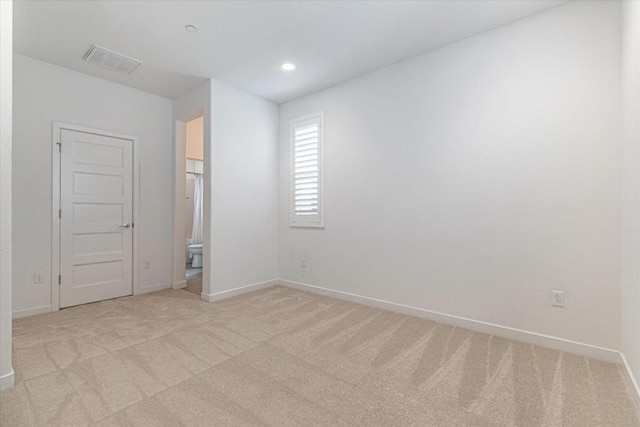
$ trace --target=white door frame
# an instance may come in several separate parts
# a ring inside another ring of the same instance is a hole
[[[60,290],[58,278],[60,274],[60,223],[59,213],[61,202],[61,172],[60,139],[62,129],[128,140],[132,141],[133,149],[133,224],[132,273],[133,295],[139,294],[139,276],[138,259],[139,237],[139,203],[139,150],[138,138],[134,136],[98,129],[54,121],[52,127],[52,209],[51,213],[52,221],[52,240],[51,297],[51,311],[58,311],[60,306]]]
[[[185,208],[186,166],[186,121],[182,120],[174,120],[174,164],[173,170],[174,174],[173,185],[173,231],[172,236],[173,250],[172,289],[178,289],[187,287],[186,274],[186,251]]]

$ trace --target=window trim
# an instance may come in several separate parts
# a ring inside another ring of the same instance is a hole
[[[324,111],[322,110],[317,112],[294,118],[290,120],[289,147],[289,223],[290,227],[301,228],[325,228],[324,219]],[[319,135],[318,148],[319,152],[318,193],[318,202],[319,206],[317,219],[311,220],[304,220],[302,216],[295,214],[295,182],[294,178],[295,162],[295,127],[299,124],[311,120],[319,120]]]

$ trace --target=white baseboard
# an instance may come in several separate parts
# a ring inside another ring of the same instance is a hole
[[[4,375],[0,376],[0,391],[3,391],[14,386],[15,382],[15,372],[12,367],[10,372]]]
[[[619,351],[619,355],[620,359],[619,362],[622,366],[625,373],[632,389],[636,402],[638,408],[640,408],[640,386],[635,377],[623,353]]]
[[[447,314],[434,311],[353,294],[329,289],[298,282],[280,279],[278,284],[290,288],[319,294],[360,304],[413,316],[424,318],[441,323],[452,325],[487,334],[579,355],[614,363],[620,363],[620,351],[609,349],[551,336],[485,322]]]
[[[213,302],[218,301],[235,296],[254,291],[260,289],[276,285],[280,282],[276,279],[256,283],[240,287],[225,291],[209,294],[201,293],[201,299],[208,302]]]
[[[13,319],[17,319],[32,316],[51,312],[51,305],[46,305],[48,306],[43,306],[26,309],[21,310],[13,311],[12,316]]]
[[[161,283],[150,285],[145,286],[143,287],[141,286],[138,291],[138,295],[164,290],[170,289],[172,288],[172,284],[168,282],[164,282],[166,283]]]
[[[181,281],[175,282],[172,283],[172,288],[175,289],[182,289],[186,287],[187,285],[187,281],[185,280]]]

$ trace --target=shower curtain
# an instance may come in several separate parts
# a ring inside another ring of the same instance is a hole
[[[194,206],[193,213],[192,243],[193,244],[202,244],[203,234],[203,178],[202,174],[195,174]]]

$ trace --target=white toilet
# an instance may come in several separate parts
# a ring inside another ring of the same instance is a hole
[[[190,255],[192,259],[191,266],[195,268],[202,267],[202,261],[203,245],[201,244],[189,244],[188,246],[188,250]]]

